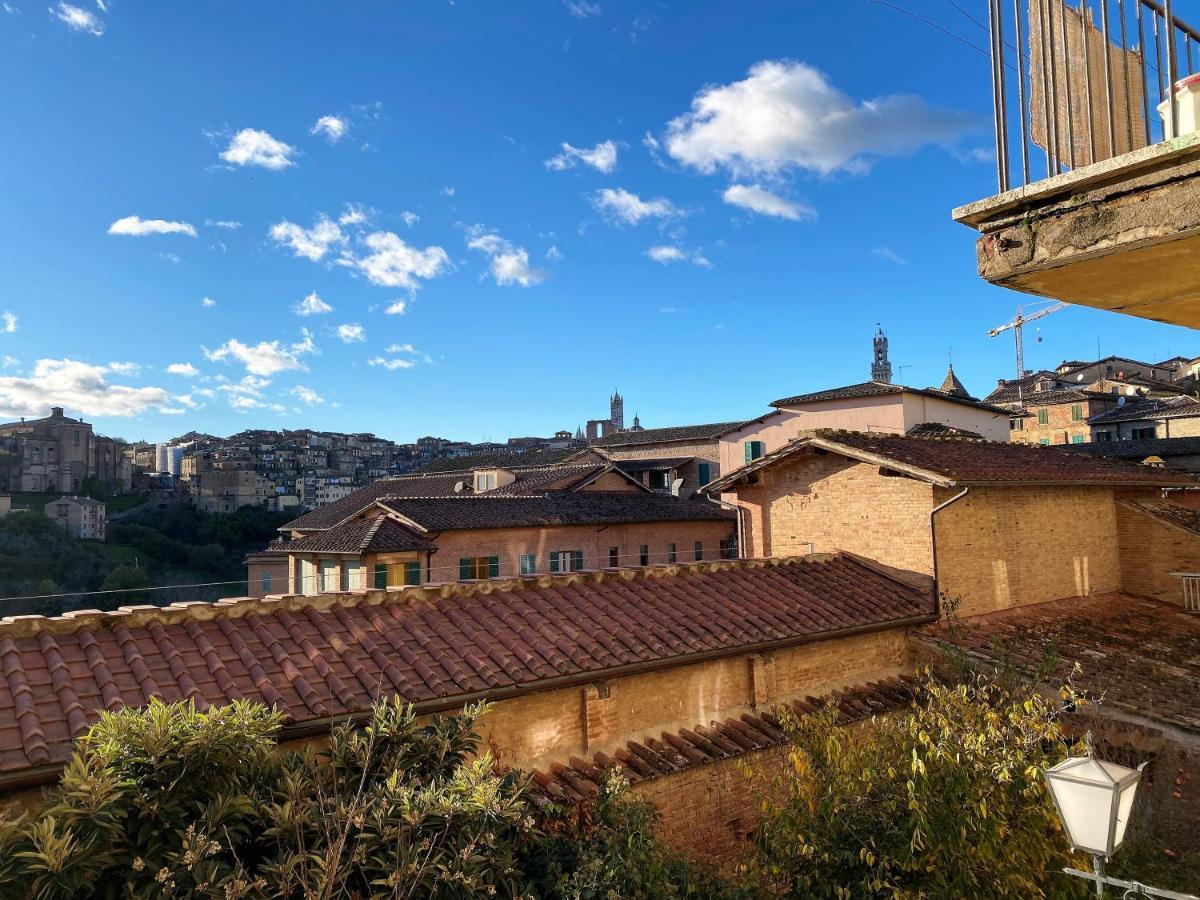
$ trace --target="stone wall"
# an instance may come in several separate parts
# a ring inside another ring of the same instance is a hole
[[[1138,594],[1177,604],[1182,604],[1181,580],[1170,572],[1200,572],[1200,535],[1156,518],[1126,504],[1118,503],[1116,512],[1121,563],[1121,589],[1129,593]]]

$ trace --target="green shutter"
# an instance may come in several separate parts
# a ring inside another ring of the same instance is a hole
[[[711,479],[711,473],[710,464],[706,462],[702,462],[698,464],[698,478],[700,485],[706,485]]]
[[[550,573],[556,573],[560,571],[560,552],[550,552]]]
[[[488,578],[498,578],[500,574],[500,565],[498,556],[490,556],[487,558],[488,570]]]
[[[697,541],[694,546],[694,550],[695,560],[699,561],[703,559],[703,542]]]
[[[405,585],[419,585],[421,582],[421,566],[420,562],[405,562]]]
[[[377,589],[382,589],[387,587],[387,565],[382,563],[377,563],[374,567],[374,587]]]
[[[572,558],[572,571],[578,571],[584,569],[583,554],[583,550],[574,550]]]
[[[474,578],[474,560],[471,558],[460,558],[460,580],[470,580]]]
[[[1038,412],[1038,418],[1039,424],[1043,425],[1048,424],[1048,409],[1044,408],[1040,408]]]
[[[750,463],[753,459],[753,448],[752,450],[753,442],[747,441],[744,446],[745,463]]]
[[[1072,436],[1072,443],[1079,444],[1084,443],[1084,438],[1082,434],[1077,434]]]

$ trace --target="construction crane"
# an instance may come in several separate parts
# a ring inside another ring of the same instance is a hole
[[[1060,302],[1054,302],[1053,304],[1036,311],[1027,316],[1023,314],[1023,306],[1018,306],[1015,318],[1011,321],[992,329],[987,333],[989,337],[995,337],[1010,329],[1014,331],[1017,380],[1021,379],[1027,374],[1024,366],[1023,345],[1023,326],[1028,323],[1045,317],[1064,308],[1067,304]]]

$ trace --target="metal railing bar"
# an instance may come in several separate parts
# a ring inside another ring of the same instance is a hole
[[[1080,17],[1081,27],[1081,34],[1083,38],[1084,72],[1084,83],[1086,99],[1086,117],[1089,147],[1089,163],[1096,163],[1095,133],[1093,107],[1093,94],[1091,82],[1090,50],[1091,40],[1091,34],[1089,26],[1090,17],[1084,4],[1084,0],[1080,0],[1078,12]]]
[[[1101,4],[1102,29],[1104,48],[1104,65],[1107,132],[1109,142],[1108,151],[1110,157],[1115,155],[1115,130],[1113,117],[1111,41],[1109,23],[1108,0],[1100,0]]]
[[[1038,25],[1043,37],[1040,41],[1041,71],[1041,81],[1043,105],[1044,134],[1047,145],[1044,149],[1046,154],[1046,169],[1047,177],[1052,177],[1055,173],[1053,152],[1055,147],[1050,139],[1051,129],[1050,91],[1047,81],[1047,41],[1045,37],[1044,15],[1045,7],[1041,0],[1030,0],[1037,3]]]
[[[1067,144],[1069,149],[1068,165],[1073,169],[1077,167],[1075,141],[1074,142],[1072,97],[1070,71],[1070,47],[1069,32],[1066,21],[1066,1],[1058,3],[1060,29],[1063,41],[1063,58],[1064,88],[1066,111]]]
[[[1005,158],[1007,149],[1003,124],[1005,106],[1003,93],[1000,88],[999,71],[1004,65],[998,48],[1002,46],[999,37],[1002,27],[998,7],[998,0],[988,0],[989,34],[993,103],[994,125],[997,147],[996,160],[998,184],[1001,193],[1007,190],[1008,174]]]
[[[1013,0],[1017,47],[1018,47],[1018,67],[1017,74],[1020,115],[1021,147],[1023,184],[1029,184],[1029,157],[1027,127],[1026,123],[1029,113],[1029,103],[1026,93],[1024,68],[1020,49],[1023,43],[1022,30],[1021,0]]]
[[[1005,99],[1007,95],[1005,68],[1005,53],[1003,37],[1004,30],[1002,0],[994,0],[998,25],[996,39],[997,58],[1001,64],[997,66],[1001,116],[1000,120],[1004,150],[1003,154],[1004,190],[1008,190],[1010,169],[1008,141],[1008,120]],[[1020,76],[1019,51],[1017,72]]]
[[[1167,40],[1167,81],[1170,134],[1164,135],[1165,139],[1172,139],[1178,136],[1178,106],[1175,87],[1178,77],[1174,18],[1172,8],[1172,0],[1164,0],[1164,24]]]
[[[1132,99],[1131,101],[1128,56],[1128,48],[1126,20],[1125,0],[1118,0],[1118,10],[1120,18],[1120,30],[1122,57],[1122,79],[1125,95],[1127,144],[1126,151],[1133,150],[1133,144]]]
[[[1190,36],[1193,40],[1200,41],[1200,32],[1186,23],[1177,20],[1173,25],[1186,36]],[[1171,4],[1169,3],[1165,6],[1154,0],[1138,0],[1141,4],[1146,6],[1155,12],[1160,16],[1165,18],[1167,13],[1167,9]]]
[[[1142,3],[1135,3],[1135,9],[1137,21],[1139,48],[1138,56],[1142,91],[1145,141],[1147,145],[1152,144],[1149,102],[1148,93],[1146,89],[1147,82],[1145,37],[1144,32]]]
[[[1055,174],[1060,174],[1062,170],[1061,147],[1059,140],[1059,119],[1057,67],[1056,63],[1054,17],[1047,0],[1040,0],[1044,12],[1043,43],[1048,45],[1049,73],[1051,96],[1051,108],[1054,112],[1051,140],[1055,161]]]

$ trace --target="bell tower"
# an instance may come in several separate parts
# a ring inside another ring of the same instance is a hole
[[[873,360],[871,368],[871,380],[877,382],[888,384],[892,383],[892,367],[888,359],[888,339],[879,325],[873,338]]]

